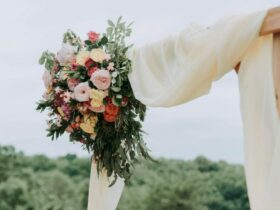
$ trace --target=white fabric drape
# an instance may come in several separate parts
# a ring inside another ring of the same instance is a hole
[[[257,37],[266,12],[257,12],[257,13],[235,16],[224,18],[212,27],[208,29],[192,26],[183,31],[179,35],[169,37],[164,40],[157,43],[145,46],[141,48],[135,48],[129,51],[128,54],[132,61],[132,72],[129,77],[136,98],[148,106],[153,106],[168,107],[184,103],[209,92],[212,82],[220,78],[237,65],[248,48]]]
[[[273,35],[264,37],[260,37],[252,46],[242,61],[242,64],[239,75],[241,102],[241,109],[244,127],[245,143],[245,163],[247,182],[251,206],[252,210],[280,210],[280,132],[280,125],[277,108],[276,101],[273,78]]]
[[[117,182],[111,187],[109,187],[110,183],[111,180],[112,182],[112,177],[110,178],[107,177],[107,173],[104,171],[98,175],[96,165],[92,160],[91,173],[88,200],[88,206],[87,210],[115,210],[116,208],[122,193],[122,191],[124,187],[124,182],[122,179],[118,178]]]
[[[208,29],[196,27],[190,27],[176,36],[170,37],[160,42],[131,50],[128,54],[132,61],[132,72],[129,77],[135,96],[146,105],[154,107],[167,107],[182,104],[208,93],[210,91],[212,82],[220,78],[236,66],[242,60],[239,77],[240,81],[241,109],[244,127],[245,145],[245,166],[249,197],[252,210],[280,210],[280,150],[279,121],[276,108],[272,72],[272,36],[259,37],[260,28],[266,14],[266,11],[249,14],[240,15],[224,18],[212,27]]]

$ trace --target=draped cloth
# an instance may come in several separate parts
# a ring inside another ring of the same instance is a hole
[[[241,110],[243,119],[245,140],[245,163],[248,191],[252,210],[280,210],[280,155],[280,123],[278,113],[273,80],[273,34],[268,36],[259,38],[251,47],[243,59],[239,75],[239,82],[241,101]]]
[[[111,187],[109,187],[109,186],[113,179],[113,177],[108,178],[107,175],[106,171],[104,170],[98,174],[97,169],[97,167],[94,161],[92,161],[91,172],[89,189],[88,204],[88,210],[115,210],[116,208],[122,193],[122,191],[124,187],[124,182],[122,179],[118,178],[117,182]]]
[[[146,105],[153,107],[170,107],[185,103],[208,93],[213,82],[221,78],[235,67],[241,60],[241,66],[239,75],[240,105],[244,127],[245,157],[245,169],[251,210],[280,210],[280,204],[280,163],[280,146],[279,121],[277,112],[272,70],[272,36],[259,37],[260,28],[266,14],[266,10],[261,12],[225,17],[209,28],[205,28],[197,26],[190,26],[177,35],[171,36],[161,41],[138,48],[132,48],[127,54],[132,61],[132,73],[128,76],[136,98]],[[90,182],[88,210],[114,210],[120,198],[123,187],[123,181],[119,180],[112,188],[108,188],[109,182],[105,172],[97,176],[96,166],[93,162]]]
[[[231,70],[241,61],[241,66],[239,75],[240,105],[244,128],[245,171],[251,208],[253,210],[280,210],[280,202],[280,130],[276,104],[273,76],[272,53],[273,40],[272,35],[260,37],[259,32],[267,11],[233,16],[224,18],[209,28],[192,26],[175,36],[171,36],[161,41],[138,48],[134,48],[127,53],[132,61],[132,72],[129,77],[136,98],[146,105],[153,107],[169,107],[185,103],[210,92],[212,83]]]

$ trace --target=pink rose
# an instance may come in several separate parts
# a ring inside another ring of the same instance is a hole
[[[89,32],[88,33],[88,39],[93,42],[96,42],[99,38],[99,34],[95,32],[91,31]]]
[[[67,84],[70,90],[73,91],[76,85],[77,86],[79,84],[79,80],[75,78],[71,78],[67,79]]]
[[[92,82],[97,88],[101,90],[105,90],[109,88],[111,83],[111,76],[108,70],[100,70],[96,71],[92,74],[90,79]]]
[[[45,70],[45,71],[42,78],[45,86],[47,89],[52,83],[52,77],[49,71]]]
[[[91,89],[88,84],[87,82],[83,82],[85,83],[81,83],[77,85],[74,89],[74,97],[77,101],[81,102],[88,101],[89,99],[89,93]]]

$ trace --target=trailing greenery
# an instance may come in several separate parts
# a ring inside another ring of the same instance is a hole
[[[136,165],[136,170],[125,189],[117,210],[250,210],[249,206],[245,182],[243,167],[239,165],[231,165],[223,161],[217,162],[210,161],[203,157],[199,157],[192,161],[159,159],[157,163],[147,161]],[[27,156],[11,147],[0,146],[0,210],[86,210],[88,189],[88,185],[90,174],[90,158],[79,158],[75,155],[70,154],[56,159],[51,159],[43,155]]]

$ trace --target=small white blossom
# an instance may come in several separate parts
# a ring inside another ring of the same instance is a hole
[[[111,55],[106,53],[104,57],[105,60],[108,61],[111,59]]]
[[[112,62],[110,62],[107,68],[107,69],[111,71],[114,70],[114,63]]]
[[[65,103],[69,103],[72,97],[72,93],[68,91],[64,93],[63,96],[64,98],[63,99]]]
[[[59,93],[62,89],[59,87],[57,87],[54,89],[56,93]]]

